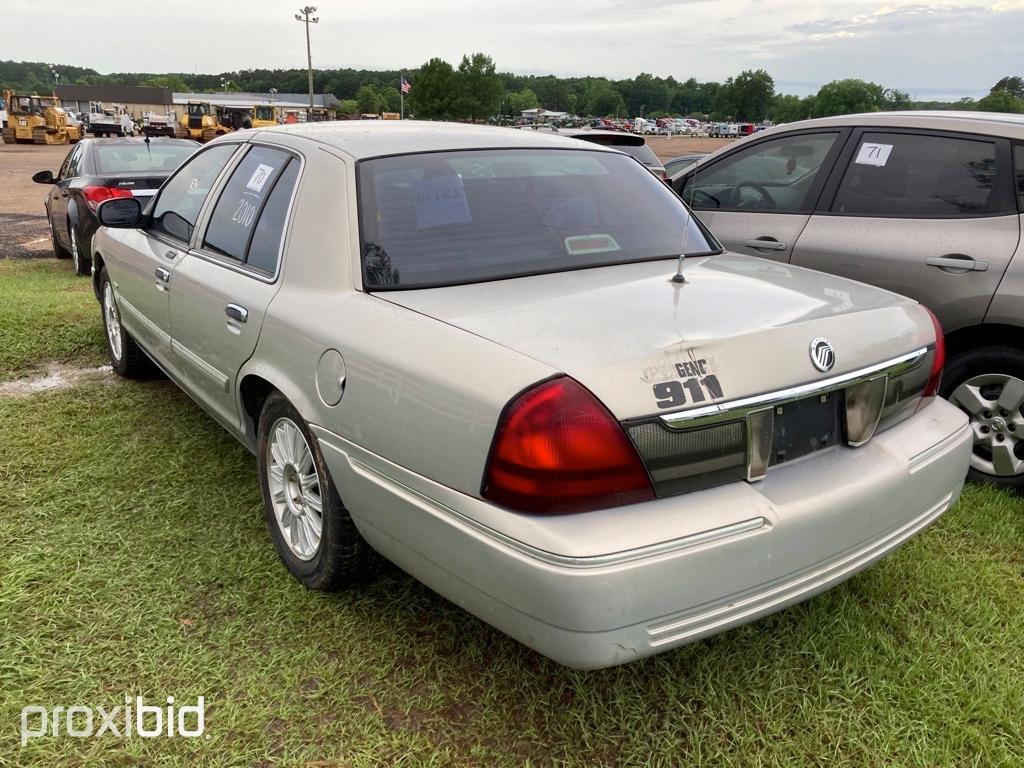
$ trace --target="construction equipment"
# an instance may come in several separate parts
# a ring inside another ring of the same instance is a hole
[[[135,135],[135,126],[126,106],[122,104],[114,104],[112,108],[105,108],[101,102],[90,102],[89,128],[88,132],[97,137]]]
[[[222,125],[218,120],[216,112],[208,101],[189,101],[182,117],[175,130],[175,136],[179,138],[190,138],[205,142],[231,131],[230,127]]]
[[[80,126],[71,122],[56,96],[20,96],[9,90],[4,90],[3,99],[8,108],[8,118],[2,132],[4,143],[65,144],[77,142],[81,137]]]
[[[283,115],[277,107],[268,104],[266,105],[256,105],[254,108],[254,114],[251,127],[256,128],[275,126],[284,121]]]

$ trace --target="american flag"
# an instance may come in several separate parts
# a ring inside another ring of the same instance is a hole
[[[403,78],[401,80],[401,90],[403,94],[408,94],[411,90],[411,84]]]

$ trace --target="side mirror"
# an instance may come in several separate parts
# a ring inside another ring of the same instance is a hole
[[[101,202],[97,211],[97,217],[101,225],[113,228],[136,228],[140,225],[142,217],[142,206],[138,199],[134,198],[113,198]]]
[[[52,184],[55,180],[52,172],[48,170],[36,172],[32,177],[32,181],[36,183],[45,184]]]

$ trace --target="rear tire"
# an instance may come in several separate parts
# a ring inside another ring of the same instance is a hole
[[[100,274],[100,301],[107,348],[113,370],[120,376],[126,378],[141,378],[153,371],[153,364],[120,322],[120,312],[106,268],[103,267]]]
[[[91,274],[91,260],[89,256],[87,250],[83,250],[80,245],[78,236],[77,229],[74,225],[69,224],[69,238],[71,242],[71,258],[74,271],[77,276],[85,276]]]
[[[344,506],[326,466],[318,442],[298,412],[282,394],[274,392],[267,399],[260,414],[257,443],[257,455],[265,518],[279,556],[293,576],[311,590],[332,591],[372,578],[379,570],[380,558],[359,533],[348,511]]]
[[[50,215],[48,213],[47,218],[54,254],[57,259],[66,259],[70,257],[71,253],[61,245],[56,235]]]
[[[974,434],[974,445],[968,479],[1011,490],[1024,496],[1024,351],[1013,347],[993,346],[974,349],[957,355],[950,360],[944,372],[940,393],[968,414]]]

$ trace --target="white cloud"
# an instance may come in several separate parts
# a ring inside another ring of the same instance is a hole
[[[369,68],[413,68],[434,55],[455,62],[465,52],[482,51],[492,55],[501,71],[629,77],[643,71],[665,76],[721,80],[745,68],[764,67],[781,83],[803,83],[801,91],[835,78],[858,77],[914,91],[983,92],[1003,75],[1020,73],[1024,54],[1024,0],[940,0],[936,3],[846,0],[842,5],[801,0],[562,0],[444,0],[432,3],[410,0],[370,3],[351,0],[318,0],[320,23],[311,29],[314,66]],[[126,4],[121,0],[56,0],[47,5],[45,50],[39,47],[39,12],[36,0],[5,0],[3,58],[34,60],[42,58],[109,71],[221,72],[252,68],[299,67],[306,65],[303,27],[292,18],[299,5],[234,0],[176,0],[171,4]]]

